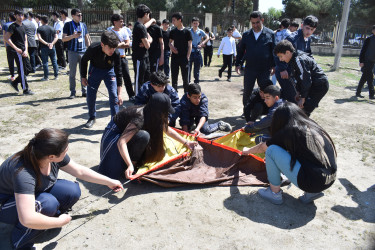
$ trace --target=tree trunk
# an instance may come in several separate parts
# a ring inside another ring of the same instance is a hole
[[[253,11],[258,11],[259,9],[259,0],[252,0],[253,2]]]

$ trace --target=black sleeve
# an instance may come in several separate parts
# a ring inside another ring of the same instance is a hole
[[[144,38],[147,39],[148,35],[146,27],[143,25],[142,26],[138,26],[140,27],[139,32],[139,37],[140,39]]]
[[[247,33],[245,33],[242,38],[240,42],[240,45],[238,49],[237,54],[235,66],[239,66],[242,65],[244,55],[246,48],[246,40],[248,36],[247,37]]]
[[[114,54],[114,69],[116,76],[117,86],[120,87],[122,86],[122,76],[123,78],[121,63],[121,59],[120,54],[117,49]]]
[[[12,23],[8,28],[8,32],[12,34],[14,33],[14,26]]]
[[[68,154],[66,154],[64,158],[61,162],[57,163],[57,166],[60,168],[66,166],[68,163],[69,165],[70,159],[70,158]]]
[[[192,35],[190,30],[186,29],[186,33],[185,31],[186,35],[186,40],[188,41],[192,41]]]
[[[365,59],[365,55],[367,50],[367,48],[369,44],[370,38],[366,38],[364,41],[364,43],[361,50],[359,58],[359,62],[362,63],[364,63]]]
[[[284,135],[286,131],[283,129],[282,129],[276,133],[276,134],[272,136],[273,137],[266,142],[267,147],[271,146],[272,145],[276,145],[281,147],[285,149],[286,148],[284,142]]]
[[[84,54],[81,60],[81,77],[83,78],[87,78],[87,73],[88,61],[90,61],[92,59],[94,52],[91,46],[90,45]]]

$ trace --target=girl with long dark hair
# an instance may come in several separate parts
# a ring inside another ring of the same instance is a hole
[[[163,132],[192,150],[197,143],[183,138],[175,131],[168,126],[168,113],[174,113],[169,96],[164,93],[158,93],[153,94],[148,103],[144,106],[133,106],[122,110],[116,114],[107,126],[102,137],[100,151],[101,161],[99,167],[99,172],[112,178],[119,179],[125,174],[125,177],[129,179],[132,175],[134,171],[134,165],[141,165],[141,163],[146,163],[159,161],[163,159],[165,155]]]
[[[283,204],[282,193],[280,187],[281,181],[280,174],[283,173],[295,185],[306,192],[299,199],[304,203],[308,203],[324,195],[322,191],[330,187],[335,182],[337,169],[336,160],[336,150],[333,141],[325,130],[310,118],[294,103],[286,102],[279,107],[274,113],[271,126],[271,139],[267,141],[250,148],[245,148],[243,153],[250,154],[266,152],[266,168],[270,187],[258,191],[259,195],[269,201],[275,204]]]
[[[78,183],[56,178],[60,169],[76,177],[89,182],[105,185],[117,192],[123,189],[122,185],[118,180],[114,180],[93,171],[76,163],[67,155],[68,147],[68,134],[60,129],[46,128],[37,133],[29,142],[25,148],[7,159],[0,167],[0,222],[2,222],[15,225],[12,234],[12,243],[15,248],[31,248],[33,245],[33,240],[42,232],[47,229],[56,228],[61,227],[70,222],[71,218],[68,214],[63,214],[77,202],[81,194]]]

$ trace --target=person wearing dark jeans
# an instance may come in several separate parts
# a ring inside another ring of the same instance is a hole
[[[213,54],[213,41],[215,40],[215,36],[214,35],[207,26],[205,29],[205,31],[206,35],[210,38],[209,39],[205,45],[204,48],[204,66],[209,67],[211,63],[211,61]]]
[[[25,20],[23,21],[23,25],[27,36],[28,46],[28,50],[29,58],[32,69],[31,73],[35,73],[36,69],[36,65],[41,61],[37,62],[37,60],[38,46],[36,42],[36,32],[38,27],[36,27],[34,23],[30,20],[29,13],[28,13],[26,14],[25,15]]]
[[[171,70],[172,86],[177,92],[178,79],[179,69],[181,69],[183,84],[184,92],[186,92],[189,84],[188,73],[189,75],[189,62],[190,56],[192,49],[192,33],[187,29],[183,25],[183,15],[179,12],[172,15],[172,22],[176,28],[170,31],[170,35],[169,46],[171,50],[172,54],[171,59]]]
[[[356,95],[358,97],[364,97],[362,96],[361,95],[361,91],[363,87],[365,82],[367,82],[369,90],[369,98],[371,99],[375,99],[374,94],[374,88],[373,81],[374,77],[373,73],[375,61],[375,24],[372,29],[372,35],[369,37],[365,39],[360,55],[359,60],[360,64],[358,65],[361,67],[362,75],[357,88]]]

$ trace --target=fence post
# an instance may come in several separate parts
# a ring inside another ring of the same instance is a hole
[[[212,29],[212,13],[205,13],[205,27],[208,27],[211,31]]]
[[[160,11],[159,14],[159,19],[161,22],[165,19],[167,19],[167,11]]]
[[[67,11],[68,13],[68,17],[72,19],[71,12],[72,9],[70,8],[69,7]]]

